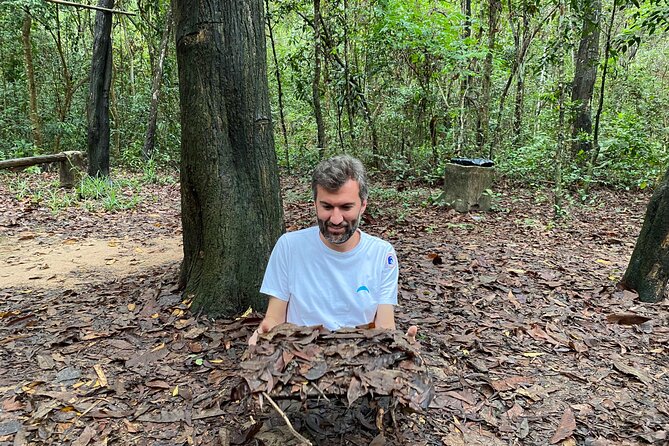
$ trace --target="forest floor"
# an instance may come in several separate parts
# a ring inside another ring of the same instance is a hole
[[[417,323],[421,350],[437,391],[429,409],[422,413],[393,412],[395,422],[387,421],[381,436],[367,407],[348,408],[341,402],[281,403],[296,429],[321,445],[606,445],[669,444],[669,301],[643,305],[633,293],[616,289],[638,236],[649,193],[594,191],[587,206],[572,199],[563,218],[555,223],[548,193],[500,186],[492,212],[463,214],[424,204],[436,190],[408,187],[401,191],[387,185],[373,189],[363,229],[394,244],[400,261],[399,329]],[[137,208],[108,214],[71,206],[55,214],[29,197],[18,200],[10,185],[13,174],[0,177],[0,445],[211,445],[240,444],[285,446],[296,442],[271,407],[259,408],[252,399],[234,399],[231,384],[258,318],[214,321],[191,315],[176,286],[181,250],[179,185],[146,185]],[[282,180],[287,229],[305,228],[313,223],[308,184],[291,176]],[[22,175],[29,182],[52,182],[50,174]]]

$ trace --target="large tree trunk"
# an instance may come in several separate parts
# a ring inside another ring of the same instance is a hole
[[[166,54],[172,22],[172,11],[170,7],[167,12],[161,41],[158,59],[154,72],[152,87],[152,93],[149,112],[149,117],[145,139],[142,153],[145,160],[152,158],[155,145],[155,136],[157,124],[158,106],[163,72],[164,62]]]
[[[88,117],[88,157],[89,161],[88,174],[92,176],[109,176],[109,157],[110,135],[109,100],[112,72],[112,45],[111,38],[112,12],[97,11],[94,32],[93,58],[90,74],[90,87],[87,113]],[[114,0],[99,0],[98,6],[110,9],[114,7]]]
[[[33,142],[35,146],[39,147],[42,145],[41,126],[37,106],[37,93],[32,56],[32,46],[30,38],[32,21],[29,14],[25,12],[22,29],[22,39],[24,54],[26,72],[30,101],[30,118],[32,126]]]
[[[572,151],[574,155],[582,152],[588,152],[592,147],[592,128],[591,107],[599,60],[599,46],[601,11],[601,0],[583,0],[583,23],[579,48],[576,58],[571,100],[577,104],[573,121],[572,137],[573,137]]]
[[[180,92],[182,137],[181,146],[181,182],[184,253],[180,282],[185,289],[185,295],[193,299],[193,309],[203,311],[211,315],[232,315],[245,310],[250,306],[257,310],[265,309],[266,301],[259,293],[263,273],[274,243],[283,231],[283,219],[268,92],[263,0],[213,0],[206,3],[195,0],[173,0]]]
[[[667,297],[667,286],[669,282],[669,168],[662,181],[654,192],[647,207],[643,225],[627,269],[621,282],[624,288],[637,291],[642,302],[657,302]]]

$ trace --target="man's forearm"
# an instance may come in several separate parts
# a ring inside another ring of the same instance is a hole
[[[394,330],[396,328],[394,316],[394,306],[389,304],[382,304],[378,306],[376,316],[374,322],[376,328],[390,329]]]

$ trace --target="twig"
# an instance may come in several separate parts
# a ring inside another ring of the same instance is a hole
[[[63,441],[67,440],[67,439],[83,416],[90,412],[93,409],[101,402],[106,401],[104,398],[96,401],[83,412],[76,417],[76,418],[70,427],[64,432],[64,436]]]
[[[268,393],[263,391],[262,394],[279,414],[283,419],[291,433],[305,446],[313,446],[312,443],[295,430],[287,416],[268,394]]]
[[[330,402],[330,400],[325,394],[315,383],[311,382],[310,383],[326,401]]]
[[[52,3],[84,8],[89,9],[127,15],[137,15],[132,12],[121,11],[123,10],[111,9],[102,7],[83,4],[62,0],[45,0]]]

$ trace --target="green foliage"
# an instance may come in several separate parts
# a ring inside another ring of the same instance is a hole
[[[595,178],[601,183],[612,186],[629,188],[634,187],[643,188],[654,185],[660,180],[669,160],[666,150],[663,151],[661,145],[656,141],[650,139],[646,130],[646,126],[638,115],[621,112],[614,116],[609,121],[606,139],[602,140],[602,147],[598,163],[595,170]]]
[[[326,128],[327,147],[323,154],[316,149],[316,127],[312,105],[313,53],[313,2],[305,0],[278,0],[270,3],[269,16],[273,25],[289,144],[284,148],[278,111],[278,95],[273,58],[269,55],[269,76],[277,155],[280,166],[290,165],[293,172],[309,172],[321,157],[347,152],[363,159],[372,169],[395,183],[435,185],[443,176],[443,165],[453,156],[485,157],[478,145],[481,111],[487,106],[490,129],[499,130],[499,140],[493,149],[498,170],[509,179],[534,186],[552,183],[559,135],[565,144],[563,179],[567,188],[583,183],[588,157],[569,152],[572,140],[568,121],[558,136],[557,86],[575,78],[573,55],[578,44],[585,2],[558,3],[536,0],[505,1],[492,54],[491,102],[482,104],[482,69],[487,51],[487,2],[472,2],[473,17],[465,17],[459,4],[442,0],[321,1],[322,77],[319,87]],[[95,13],[36,0],[5,0],[0,2],[0,160],[68,150],[85,150],[87,135],[86,109]],[[661,33],[669,22],[664,0],[617,2],[622,26],[611,58],[599,139],[602,150],[595,164],[593,182],[612,187],[651,187],[669,162],[669,83],[668,35]],[[99,190],[100,198],[75,202],[94,210],[106,199],[109,209],[121,209],[132,201],[126,190],[174,181],[174,176],[160,173],[179,165],[180,141],[178,73],[172,40],[165,63],[153,160],[147,162],[141,157],[148,115],[153,70],[169,1],[144,2],[129,0],[122,8],[139,13],[136,19],[115,15],[113,34],[114,73],[110,99],[112,164],[137,172],[142,178],[120,189]],[[26,10],[32,15],[31,41],[42,139],[41,147],[34,144],[21,31]],[[516,39],[522,39],[525,22],[529,33],[537,30],[523,64],[522,128],[513,130],[517,77],[508,80],[516,60]],[[17,195],[33,196],[57,211],[73,205],[61,194],[31,191],[17,184]],[[613,2],[605,0],[602,11],[606,19]],[[505,104],[500,104],[506,81],[510,81]],[[84,194],[97,190],[86,184]]]
[[[511,150],[503,152],[496,160],[496,169],[507,177],[511,179],[519,182],[537,186],[549,181],[552,177],[554,165],[555,141],[552,136],[544,133],[537,133],[528,144],[519,147],[512,151]]]

